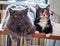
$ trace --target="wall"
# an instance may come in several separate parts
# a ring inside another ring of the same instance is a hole
[[[60,0],[50,0],[50,10],[54,12],[54,15],[50,17],[52,17],[51,20],[53,20],[55,22],[60,23],[60,8],[59,3],[60,5]]]
[[[49,4],[50,2],[50,10],[54,12],[53,16],[51,16],[51,20],[55,23],[53,25],[54,29],[55,30],[53,30],[55,35],[58,34],[60,37],[60,27],[59,29],[60,25],[59,22],[60,24],[60,0],[50,0]],[[53,46],[53,44],[54,40],[49,40],[48,39],[47,44],[46,46]],[[60,40],[56,40],[55,46],[60,46]],[[58,26],[58,24],[59,24],[59,25]],[[58,31],[59,32],[57,32],[57,31]]]

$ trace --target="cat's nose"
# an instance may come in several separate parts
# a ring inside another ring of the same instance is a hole
[[[17,18],[17,15],[14,15],[14,18]]]
[[[42,15],[45,16],[45,14]]]

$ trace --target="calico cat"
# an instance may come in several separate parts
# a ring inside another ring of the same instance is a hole
[[[44,34],[52,33],[52,27],[51,22],[49,17],[50,17],[49,9],[49,5],[45,8],[40,8],[37,4],[36,11],[36,18],[34,22],[35,25],[38,32],[39,31],[41,33],[46,33]]]

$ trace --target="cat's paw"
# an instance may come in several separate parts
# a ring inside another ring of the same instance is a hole
[[[35,34],[39,34],[39,31],[35,31]]]
[[[53,34],[48,33],[50,34],[46,34],[46,37],[49,37]]]

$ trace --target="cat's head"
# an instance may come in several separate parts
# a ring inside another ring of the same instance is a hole
[[[41,17],[45,16],[43,17],[49,17],[50,15],[49,11],[50,5],[46,6],[45,8],[41,8],[41,7],[37,5],[37,9],[35,10],[38,10],[38,15]]]
[[[14,10],[10,8],[9,9],[10,17],[12,18],[19,19],[23,18],[27,16],[28,8],[21,10]]]

